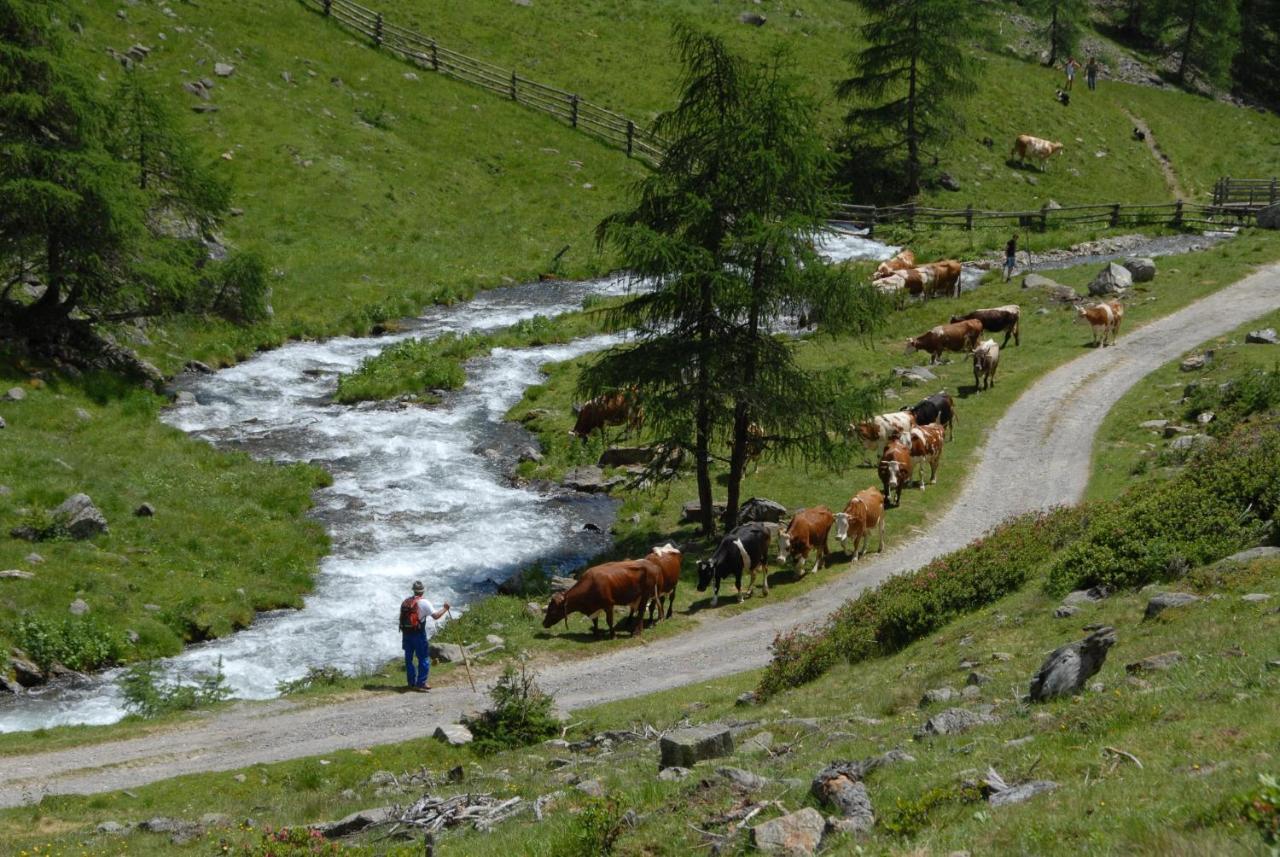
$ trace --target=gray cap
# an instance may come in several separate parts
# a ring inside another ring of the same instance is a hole
[[[412,583],[412,591],[416,594],[422,594],[425,590],[424,584],[419,580]]]

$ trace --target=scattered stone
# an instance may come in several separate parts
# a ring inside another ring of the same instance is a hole
[[[788,515],[788,510],[781,504],[766,498],[752,497],[740,506],[738,514],[738,520],[739,524],[755,522],[766,523],[779,523]]]
[[[1012,654],[1004,652],[993,652],[990,658],[994,661],[1005,662],[1011,661],[1013,658]]]
[[[1200,601],[1201,599],[1193,594],[1182,592],[1169,592],[1159,594],[1150,599],[1145,609],[1144,619],[1149,620],[1154,618],[1167,609],[1186,606]]]
[[[729,728],[718,723],[673,731],[662,737],[660,743],[660,768],[675,767],[685,767],[690,768],[699,761],[731,755],[734,750],[733,738]]]
[[[1189,356],[1181,361],[1180,366],[1181,371],[1186,372],[1199,370],[1204,368],[1210,360],[1207,354],[1202,353]]]
[[[1260,330],[1250,331],[1246,334],[1245,342],[1252,344],[1277,344],[1278,340],[1277,333],[1274,328],[1265,328]]]
[[[41,564],[45,561],[42,555],[34,552],[30,553],[24,558],[26,563],[30,565],[36,565]]]
[[[520,463],[528,463],[526,462],[540,463],[543,459],[542,453],[536,448],[532,446],[524,446],[519,451],[517,455],[517,461]]]
[[[72,615],[79,616],[87,614],[90,609],[89,605],[82,599],[77,598],[69,605],[69,611]]]
[[[134,510],[134,515],[138,517],[153,517],[155,513],[154,507],[149,503],[143,503]]]
[[[742,753],[752,754],[765,753],[769,752],[773,745],[774,737],[772,733],[767,731],[763,731],[752,736],[744,741],[741,747]]]
[[[960,696],[967,701],[977,701],[981,696],[981,691],[979,687],[972,685],[968,685],[961,689]]]
[[[1102,627],[1083,639],[1055,649],[1040,667],[1039,671],[1032,677],[1030,695],[1033,702],[1042,702],[1055,697],[1078,693],[1084,689],[1085,683],[1100,670],[1107,657],[1107,652],[1116,642],[1115,628]]]
[[[747,706],[754,705],[758,701],[756,693],[753,691],[745,691],[736,698],[735,703],[736,706]]]
[[[16,402],[24,400],[26,397],[26,391],[19,387],[13,387],[7,391],[4,397],[4,401]]]
[[[464,659],[463,647],[457,644],[447,643],[429,643],[429,655],[432,660],[438,663],[461,663]]]
[[[994,792],[988,798],[989,804],[994,807],[1004,806],[1023,802],[1039,794],[1051,791],[1058,787],[1057,783],[1045,780],[1037,780]]]
[[[915,734],[916,741],[927,737],[962,733],[977,726],[995,723],[997,719],[988,711],[960,708],[949,708],[929,718],[926,722]]]
[[[1087,590],[1078,590],[1070,592],[1063,600],[1063,603],[1069,605],[1076,605],[1088,603],[1095,603],[1104,599],[1109,596],[1110,590],[1106,587],[1094,587]]]
[[[25,688],[35,687],[46,683],[46,675],[34,662],[10,652],[9,665],[13,669],[16,680]]]
[[[1263,559],[1280,559],[1280,547],[1270,546],[1261,546],[1241,551],[1227,557],[1218,563],[1234,562],[1243,564]]]
[[[840,814],[842,823],[839,828],[842,832],[860,832],[872,829],[875,823],[874,811],[864,783],[853,779],[843,773],[830,773],[830,768],[820,773],[812,782],[811,790],[815,798],[824,804],[834,807]]]
[[[148,603],[143,604],[143,609],[149,612],[159,612],[163,609],[159,605]]]
[[[987,684],[992,681],[992,677],[983,673],[975,671],[971,671],[967,677],[966,682],[967,686],[979,686]]]
[[[1071,605],[1064,604],[1059,606],[1055,609],[1053,614],[1055,618],[1068,618],[1073,616],[1080,612],[1078,607]]]
[[[958,180],[948,173],[944,172],[939,177],[939,185],[944,189],[953,192],[957,192],[961,190],[961,186]]]
[[[1045,202],[1043,207],[1045,210],[1054,211],[1062,209],[1062,204],[1051,198]]]
[[[1257,223],[1259,228],[1274,229],[1272,230],[1280,229],[1280,204],[1273,204],[1258,211],[1257,216]]]
[[[464,724],[448,724],[439,726],[434,730],[433,737],[451,746],[462,746],[472,742],[473,736],[469,729]]]
[[[674,781],[683,780],[693,772],[688,768],[677,766],[661,769],[657,777],[663,781]]]
[[[214,74],[220,77],[229,77],[234,73],[235,67],[230,64],[219,62],[214,64]]]
[[[1149,258],[1131,257],[1124,260],[1123,267],[1130,273],[1133,283],[1143,283],[1153,281],[1156,275],[1156,265],[1153,259]]]
[[[543,608],[540,604],[533,602],[528,602],[525,606],[526,615],[531,619],[539,621],[543,618],[544,614]]]
[[[32,579],[35,577],[34,573],[18,569],[0,570],[0,579],[16,579],[23,580]]]
[[[237,773],[233,778],[234,781],[238,783],[243,783],[247,781],[247,776],[243,773]]]
[[[1045,291],[1049,299],[1057,302],[1068,303],[1076,300],[1079,296],[1073,288],[1059,283],[1049,278],[1039,274],[1029,273],[1024,276],[1022,282],[1022,289],[1037,289]]]
[[[1280,658],[1275,660],[1271,660],[1267,662],[1267,669],[1274,670],[1280,670]]]
[[[1096,693],[1101,693],[1105,691],[1105,685],[1101,682],[1094,682],[1089,687],[1090,691]]]
[[[606,790],[600,779],[592,779],[577,783],[575,787],[577,790],[591,797],[602,798],[606,795]]]
[[[1198,446],[1210,443],[1212,439],[1208,435],[1202,434],[1190,434],[1175,438],[1170,444],[1170,449],[1177,451],[1189,451]]]
[[[1267,601],[1272,597],[1268,594],[1264,593],[1250,593],[1240,597],[1242,601],[1252,603],[1258,603]],[[4,573],[0,573],[1,576]]]
[[[925,691],[919,703],[919,707],[925,707],[932,704],[948,702],[955,698],[957,694],[955,690],[947,685],[939,688],[930,689]]]
[[[701,517],[701,509],[699,501],[690,501],[683,504],[682,508],[681,523],[691,523],[700,521]],[[718,518],[723,515],[725,508],[724,504],[713,503],[712,509],[713,517]]]
[[[598,467],[619,467],[648,464],[655,457],[656,453],[652,447],[612,447],[603,451],[598,461]]]
[[[1133,278],[1129,271],[1124,267],[1115,263],[1109,263],[1094,279],[1088,286],[1088,293],[1093,296],[1101,296],[1117,294],[1122,294],[1133,286]]]
[[[1153,430],[1159,432],[1169,425],[1170,421],[1166,419],[1154,419],[1145,421],[1139,424],[1140,429],[1141,428]]]
[[[1153,687],[1150,682],[1135,676],[1130,675],[1126,679],[1126,685],[1141,692],[1150,691]]]
[[[105,821],[97,825],[96,832],[106,834],[114,834],[127,833],[130,827],[114,821]]]
[[[822,814],[810,806],[800,810],[763,823],[752,828],[752,842],[756,849],[766,854],[782,854],[791,857],[806,857],[813,854],[821,843],[826,824]]]
[[[769,784],[769,780],[757,774],[735,767],[721,767],[716,770],[718,775],[728,780],[734,788],[747,793],[752,793],[764,788]]]
[[[212,813],[204,813],[199,819],[199,823],[206,827],[218,828],[230,826],[231,822],[230,816],[222,813]]]
[[[1034,742],[1034,736],[1028,736],[1009,740],[1005,742],[1005,747],[1018,747]]]
[[[54,517],[62,521],[67,531],[73,538],[82,540],[108,532],[107,520],[86,494],[80,493],[67,499],[54,510]]]
[[[563,485],[571,490],[583,493],[603,493],[625,482],[625,477],[618,476],[606,479],[600,467],[593,465],[583,465],[569,469],[562,480]]]
[[[336,839],[351,835],[372,826],[394,818],[393,807],[380,807],[357,811],[348,815],[337,821],[324,824],[315,825],[314,829],[320,832],[326,839]]]
[[[1136,675],[1147,672],[1165,671],[1182,662],[1184,659],[1181,653],[1177,651],[1171,651],[1147,657],[1126,665],[1126,671],[1131,675]]]

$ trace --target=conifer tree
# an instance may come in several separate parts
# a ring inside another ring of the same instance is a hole
[[[1052,67],[1075,51],[1082,26],[1087,20],[1089,9],[1087,0],[1035,0],[1031,8],[1045,19],[1040,33],[1048,44],[1049,53],[1047,64]]]
[[[1162,35],[1161,43],[1168,52],[1179,56],[1176,77],[1179,84],[1185,84],[1193,73],[1197,73],[1212,83],[1222,83],[1236,53],[1240,19],[1236,0],[1157,0],[1154,16]]]

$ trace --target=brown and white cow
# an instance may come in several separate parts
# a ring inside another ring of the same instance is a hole
[[[977,319],[983,323],[984,332],[991,333],[1005,332],[1005,337],[1001,347],[1006,347],[1011,336],[1014,340],[1015,344],[1020,345],[1020,307],[1016,305],[1006,305],[999,307],[978,309],[966,314],[953,316],[949,319],[951,323],[972,319]]]
[[[926,297],[958,297],[960,293],[962,266],[961,262],[954,260],[943,260],[920,266],[917,270],[928,270],[929,274],[924,283],[924,293]]]
[[[644,624],[644,607],[652,600],[661,580],[662,570],[655,564],[646,560],[625,560],[601,564],[587,569],[570,589],[552,596],[544,614],[543,627],[550,628],[562,619],[568,626],[568,616],[573,613],[582,613],[592,619],[593,633],[598,633],[598,618],[604,614],[611,639],[615,635],[614,608],[627,606],[635,619],[631,632],[635,636],[642,636]]]
[[[853,426],[865,450],[875,450],[877,457],[882,454],[885,446],[892,440],[909,443],[910,430],[917,423],[914,414],[906,411],[883,414]]]
[[[936,363],[943,351],[971,351],[983,329],[982,322],[976,319],[968,320],[937,326],[919,336],[907,339],[905,353],[910,354],[918,350],[931,355],[930,365]]]
[[[918,484],[921,490],[926,489],[923,477],[925,463],[929,463],[930,471],[929,485],[935,483],[944,444],[945,427],[936,423],[917,427],[912,430],[910,452],[912,461],[919,470]]]
[[[581,405],[577,412],[575,426],[569,431],[570,435],[578,437],[585,443],[594,431],[599,430],[603,434],[605,427],[627,424],[632,428],[638,427],[640,420],[640,410],[632,406],[629,396],[621,391],[598,396]]]
[[[972,354],[975,390],[988,389],[993,385],[1000,358],[1000,346],[992,339],[986,339],[977,346]]]
[[[754,464],[753,473],[758,470],[759,460],[766,448],[764,429],[758,423],[752,422],[747,425],[745,447],[746,461]]]
[[[1077,309],[1076,322],[1081,323],[1086,323],[1090,325],[1093,336],[1092,344],[1104,347],[1108,344],[1108,338],[1113,345],[1124,314],[1124,306],[1118,301],[1099,302],[1091,307],[1081,307]]]
[[[1030,158],[1040,160],[1043,171],[1045,162],[1054,155],[1062,151],[1064,147],[1062,143],[1054,142],[1025,134],[1017,136],[1010,155],[1022,162]]]
[[[846,540],[851,538],[853,542],[852,560],[856,560],[866,553],[872,529],[878,530],[879,544],[878,551],[882,552],[884,547],[884,494],[876,487],[868,487],[852,497],[843,511],[835,516],[836,537],[841,543],[842,547],[847,549]]]
[[[658,567],[662,574],[649,607],[649,613],[651,621],[659,621],[663,619],[662,600],[665,595],[668,600],[665,618],[671,618],[682,565],[682,552],[671,543],[654,547],[644,559]],[[655,607],[657,615],[655,619]]]
[[[880,263],[875,274],[875,279],[880,279],[889,276],[895,272],[915,267],[915,257],[913,251],[908,248],[904,248],[890,259]]]
[[[911,478],[912,470],[912,460],[909,446],[894,440],[886,446],[878,466],[878,471],[886,500],[892,495],[894,507],[900,505],[902,489]]]
[[[826,506],[819,506],[798,511],[779,537],[778,563],[792,563],[798,567],[800,578],[806,574],[804,566],[811,550],[816,551],[816,560],[812,571],[816,572],[827,557],[828,550],[827,543],[830,530],[834,523],[834,516]]]

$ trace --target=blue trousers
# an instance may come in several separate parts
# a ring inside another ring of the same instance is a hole
[[[411,686],[420,686],[427,684],[430,665],[428,638],[424,631],[419,633],[402,635],[407,683]],[[415,675],[414,659],[416,655],[417,661],[417,670]]]

